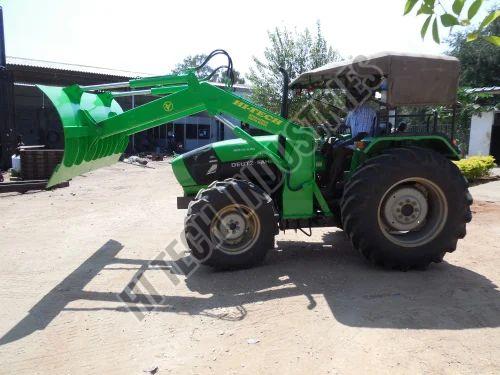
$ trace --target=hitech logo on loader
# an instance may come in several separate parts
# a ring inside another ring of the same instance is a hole
[[[163,109],[167,112],[171,112],[173,110],[173,106],[174,107],[172,102],[171,101],[167,101],[163,103]]]
[[[276,125],[281,125],[284,121],[272,115],[266,113],[261,110],[250,105],[240,100],[234,100],[233,104],[249,112],[249,118],[250,120],[258,122],[260,125],[267,126],[269,121],[270,122]]]

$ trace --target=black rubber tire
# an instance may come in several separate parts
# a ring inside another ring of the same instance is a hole
[[[205,265],[220,269],[239,269],[252,267],[263,261],[269,249],[274,248],[274,236],[278,233],[277,214],[271,197],[256,185],[250,182],[231,178],[223,181],[215,181],[197,194],[196,199],[190,202],[185,222],[185,234],[187,243],[193,257]],[[236,204],[245,206],[253,212],[254,216],[259,222],[260,228],[259,233],[254,236],[255,240],[243,252],[232,254],[222,250],[221,245],[211,234],[211,227],[217,213],[227,207]]]
[[[404,270],[427,267],[431,262],[441,262],[445,253],[455,251],[458,240],[466,236],[466,223],[472,219],[470,208],[472,201],[467,182],[457,167],[442,155],[429,149],[410,147],[392,149],[383,154],[370,159],[354,173],[346,184],[341,203],[342,218],[344,230],[350,238],[354,247],[366,258],[374,264],[387,268]],[[445,224],[439,233],[427,243],[413,247],[399,246],[388,239],[381,230],[378,219],[380,203],[388,189],[399,181],[416,177],[427,179],[438,186],[445,195],[448,212]]]

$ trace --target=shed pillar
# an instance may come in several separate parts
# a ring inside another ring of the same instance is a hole
[[[3,22],[3,11],[0,5],[0,169],[6,169],[10,167],[11,163],[10,158],[16,147],[16,141],[14,117],[14,82],[12,74],[6,67],[6,61],[5,44]]]

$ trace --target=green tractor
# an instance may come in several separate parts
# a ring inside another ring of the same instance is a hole
[[[376,124],[370,134],[363,134],[361,139],[352,139],[348,134],[320,133],[312,127],[298,125],[287,118],[288,89],[343,89],[347,94],[360,87],[380,93],[388,108],[412,105],[450,105],[455,103],[460,63],[454,58],[416,55],[382,54],[347,62],[329,64],[299,76],[289,86],[286,73],[281,115],[277,115],[232,92],[232,61],[224,50],[215,50],[203,64],[183,74],[151,77],[104,85],[57,87],[40,86],[59,112],[65,132],[65,154],[49,182],[49,187],[83,173],[117,162],[127,146],[130,135],[190,115],[206,111],[231,130],[238,138],[214,143],[175,157],[172,162],[173,171],[184,192],[177,202],[178,208],[187,209],[185,236],[193,257],[203,264],[222,269],[246,268],[262,262],[280,230],[295,229],[308,234],[312,227],[341,227],[362,255],[375,264],[394,269],[422,268],[433,262],[440,262],[445,254],[455,250],[457,241],[466,235],[466,223],[471,220],[471,199],[465,178],[451,161],[459,158],[459,152],[449,137],[435,132],[413,133],[396,129],[398,124]],[[196,72],[213,57],[220,54],[227,56],[227,87],[222,88],[209,82],[210,77],[198,77]],[[153,95],[159,98],[124,113],[114,98],[129,95]],[[269,135],[253,136],[244,128],[234,125],[234,118]],[[336,158],[339,149],[350,149],[340,164]],[[342,168],[342,173],[333,175],[333,164]]]

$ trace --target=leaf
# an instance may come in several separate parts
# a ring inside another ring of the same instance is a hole
[[[424,0],[420,8],[417,12],[417,15],[424,14],[430,14],[428,15],[434,14],[434,8],[435,0]]]
[[[432,33],[434,41],[439,44],[440,43],[439,32],[437,20],[437,18],[435,18],[433,24],[432,29]]]
[[[494,36],[485,36],[484,39],[488,41],[490,43],[498,47],[500,47],[500,36],[496,36],[492,35]]]
[[[446,14],[441,15],[441,22],[443,26],[448,27],[459,25],[459,20],[454,16],[448,13],[444,13]]]
[[[500,10],[497,10],[491,13],[486,17],[485,18],[480,25],[478,30],[480,31],[486,27],[497,18],[500,17]]]
[[[468,19],[470,20],[476,15],[480,8],[483,2],[483,0],[475,0],[471,5],[468,10]]]
[[[452,6],[453,13],[454,12],[456,15],[460,15],[461,12],[465,3],[465,0],[455,0]]]
[[[471,33],[467,35],[467,42],[469,42],[473,41],[477,39],[479,35],[478,33]]]
[[[419,0],[407,0],[406,5],[405,3],[404,15],[406,15],[411,12],[411,11],[415,5],[418,1]]]
[[[428,29],[430,22],[431,21],[433,16],[431,15],[429,15],[425,21],[421,29],[421,35],[422,39],[424,39]]]
[[[434,14],[434,10],[433,9],[428,7],[425,4],[417,11],[417,15],[424,14],[428,14],[430,15]]]

